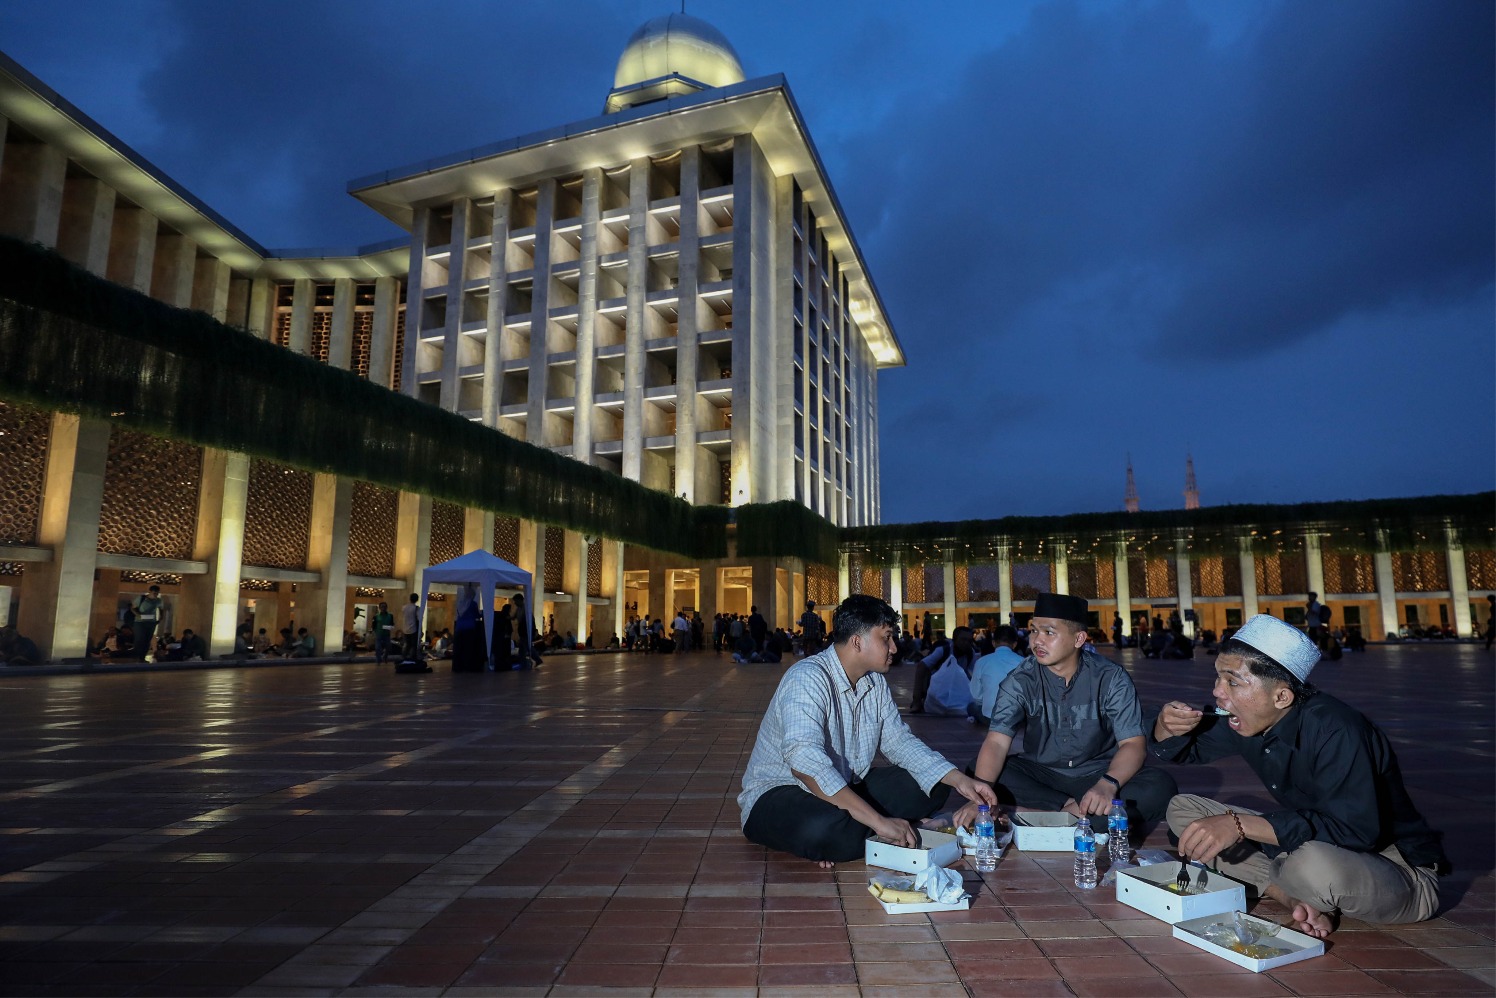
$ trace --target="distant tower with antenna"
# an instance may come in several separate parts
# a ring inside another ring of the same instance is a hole
[[[1134,477],[1133,468],[1129,454],[1127,460],[1126,487],[1124,502],[1126,511],[1134,513],[1139,511],[1140,505]]]
[[[1185,510],[1191,510],[1200,508],[1200,503],[1195,472],[1191,455],[1187,453],[1185,495]]]

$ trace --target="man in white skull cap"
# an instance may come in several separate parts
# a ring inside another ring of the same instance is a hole
[[[1161,760],[1194,764],[1239,755],[1258,775],[1279,807],[1264,813],[1184,793],[1172,798],[1166,816],[1182,855],[1249,884],[1291,911],[1291,927],[1321,939],[1334,929],[1341,914],[1376,923],[1410,923],[1433,917],[1439,905],[1439,876],[1450,870],[1438,833],[1431,829],[1406,792],[1395,753],[1384,733],[1361,713],[1307,683],[1321,654],[1305,633],[1270,615],[1256,615],[1221,646],[1216,663],[1215,705],[1203,711],[1176,700],[1164,705],[1150,735],[1150,753]]]

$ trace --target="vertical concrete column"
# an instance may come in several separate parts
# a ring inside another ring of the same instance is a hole
[[[109,422],[58,413],[52,415],[37,544],[53,549],[51,562],[29,564],[20,584],[19,630],[35,640],[47,659],[81,658],[85,655],[97,560],[97,544],[110,430]]]
[[[222,323],[228,319],[231,269],[226,262],[212,257],[202,257],[195,260],[191,301],[192,308],[205,313]]]
[[[469,215],[472,207],[470,198],[459,197],[453,201],[451,207],[452,215],[446,290],[447,307],[443,335],[443,352],[439,404],[441,408],[450,411],[458,411],[460,396],[460,371],[466,363],[462,329],[464,314],[464,302]]]
[[[709,497],[698,495],[698,405],[701,401],[697,393],[699,358],[698,344],[700,195],[700,147],[692,145],[682,151],[680,188],[676,367],[675,492],[694,504]]]
[[[50,247],[57,245],[66,178],[67,158],[60,148],[46,143],[13,143],[4,145],[5,158],[0,176],[0,232]]]
[[[249,298],[245,320],[245,328],[258,339],[269,339],[274,325],[275,282],[265,278],[254,278],[250,283]]]
[[[251,302],[254,281],[242,275],[230,271],[228,276],[225,309],[224,322],[233,328],[246,330],[250,328]]]
[[[1256,580],[1254,551],[1250,537],[1241,537],[1239,541],[1240,547],[1239,562],[1240,570],[1244,621],[1259,613],[1259,606]]]
[[[1011,621],[1013,612],[1011,551],[1007,545],[1002,545],[999,549],[998,561],[999,579],[999,607],[1001,623],[1007,624]]]
[[[79,176],[66,180],[63,193],[62,211],[57,239],[57,249],[63,256],[92,273],[102,276],[107,274],[111,231],[116,199],[115,190],[97,179]]]
[[[347,605],[347,571],[351,512],[352,482],[334,475],[319,473],[314,478],[307,564],[308,570],[319,572],[318,583],[299,587],[295,618],[297,627],[305,626],[315,638],[320,652],[341,648]]]
[[[492,234],[486,324],[486,343],[483,366],[482,424],[489,427],[497,427],[502,403],[503,373],[503,344],[506,337],[506,325],[510,310],[508,255],[513,189],[504,188],[495,192],[492,213]]]
[[[625,604],[627,591],[625,581],[625,547],[622,541],[605,541],[603,567],[605,580],[610,580],[613,588],[612,615],[613,633],[622,639],[627,624]]]
[[[576,637],[579,643],[584,640],[587,621],[586,567],[588,554],[588,544],[583,535],[575,531],[567,530],[563,535],[562,591],[573,598],[570,603],[558,602],[556,612],[556,629],[563,637],[569,629]]]
[[[1374,554],[1374,569],[1383,635],[1397,633],[1400,624],[1391,551],[1387,549],[1385,536],[1382,536],[1380,548]]]
[[[670,619],[674,612],[673,599],[673,570],[653,567],[649,570],[648,589],[648,602],[647,613],[651,621],[656,617],[664,619],[669,630]]]
[[[552,246],[557,185],[555,179],[545,179],[538,184],[534,246],[534,276],[532,292],[532,318],[530,346],[526,428],[526,440],[541,446],[549,446],[545,407],[549,382],[548,370],[550,310],[549,294],[551,277]],[[539,620],[540,607],[534,609]]]
[[[956,588],[955,566],[953,560],[947,558],[943,564],[943,579],[944,601],[943,611],[945,616],[947,636],[951,635],[958,624],[957,613],[958,594]]]
[[[766,621],[771,632],[776,625],[781,609],[778,597],[777,565],[775,560],[770,558],[753,558],[751,591],[752,597],[751,605],[756,605]]]
[[[1474,633],[1469,594],[1468,575],[1465,552],[1457,530],[1451,526],[1446,525],[1446,552],[1450,592],[1453,605],[1454,622],[1457,636],[1461,638],[1473,637]]]
[[[415,207],[412,218],[412,239],[408,258],[407,279],[407,311],[404,350],[401,361],[400,382],[402,393],[414,397],[419,395],[416,369],[420,342],[422,314],[421,304],[426,288],[425,260],[430,217],[429,207]],[[377,319],[378,301],[376,297],[376,323]]]
[[[904,594],[904,567],[902,557],[896,556],[890,567],[890,593],[889,604],[902,620],[904,612],[905,601]]]
[[[226,655],[233,651],[242,568],[250,460],[248,456],[212,448],[204,448],[193,559],[208,563],[206,575],[188,577],[184,583],[180,623],[204,638],[210,658]]]
[[[196,274],[196,244],[187,236],[167,231],[158,232],[150,295],[169,305],[185,308],[191,306],[193,284]]]
[[[843,601],[851,595],[850,580],[850,561],[849,554],[844,551],[839,554],[838,571],[838,601]]]
[[[794,396],[795,366],[792,360],[794,348],[785,334],[794,335],[794,259],[793,244],[794,238],[793,175],[788,174],[771,178],[773,196],[769,235],[773,262],[771,267],[773,327],[776,331],[776,342],[780,360],[775,366],[776,376],[775,390],[777,398],[786,401],[775,409],[776,428],[774,440],[786,443],[774,448],[774,474],[778,484],[774,499],[796,499],[794,440]],[[809,460],[802,462],[804,472],[800,485],[809,493],[806,483],[809,473]],[[831,515],[832,522],[845,525],[839,516]]]
[[[1312,531],[1305,534],[1305,551],[1307,584],[1309,591],[1318,593],[1323,601],[1325,595],[1322,544],[1322,539],[1319,533]]]
[[[463,549],[464,553],[479,550],[492,553],[495,537],[495,513],[482,509],[469,507],[464,509],[464,528]]]
[[[712,629],[712,616],[720,610],[720,571],[716,564],[701,566],[699,570],[699,607],[704,619],[705,634],[708,639]]]
[[[645,317],[648,261],[647,232],[650,159],[638,158],[630,162],[630,193],[628,223],[628,255],[625,318],[626,327],[625,344],[623,431],[621,451],[622,476],[633,481],[641,481],[644,440],[643,414],[646,341]]]
[[[1056,593],[1065,594],[1069,593],[1068,551],[1064,548],[1062,541],[1057,541],[1054,558],[1055,588]]]
[[[354,280],[350,278],[339,278],[334,281],[334,301],[330,327],[328,365],[343,370],[349,370],[352,366],[352,348],[355,296],[356,289]]]
[[[1114,565],[1117,612],[1122,615],[1124,636],[1131,636],[1133,632],[1131,596],[1127,546],[1125,541],[1117,541],[1114,553]]]
[[[572,457],[584,463],[592,463],[596,357],[595,326],[597,313],[598,235],[600,224],[603,176],[601,167],[587,169],[583,173],[582,205],[579,264],[578,322],[575,351],[575,361]],[[587,624],[585,611],[581,617],[582,627]],[[583,634],[578,630],[578,641],[583,640]]]
[[[531,623],[543,632],[545,596],[547,592],[546,580],[547,572],[547,554],[545,540],[546,525],[535,523],[531,540],[532,576],[532,600],[529,608],[531,615]],[[527,521],[521,521],[521,550],[524,550],[524,536],[523,524]]]
[[[424,573],[430,562],[430,541],[432,510],[432,499],[428,496],[402,491],[399,498],[395,559],[395,576],[405,581],[412,593],[421,593]]]
[[[734,195],[733,266],[734,324],[732,337],[734,420],[731,448],[732,505],[780,498],[775,477],[774,429],[778,413],[776,334],[774,327],[773,176],[761,151],[751,135],[740,135],[734,139]]]
[[[109,259],[106,276],[110,280],[144,293],[149,293],[153,271],[158,223],[156,218],[145,210],[116,205],[110,235]]]
[[[1194,607],[1192,586],[1191,561],[1184,538],[1175,538],[1175,552],[1176,574],[1178,582],[1178,598],[1180,615],[1184,623],[1185,634],[1193,639],[1198,625],[1190,617]]]
[[[304,355],[310,355],[312,346],[311,335],[312,318],[315,305],[315,284],[311,279],[299,278],[293,282],[292,312],[288,340],[286,345],[292,352]],[[410,363],[410,355],[408,351],[406,363]]]
[[[375,299],[371,330],[369,380],[384,387],[392,387],[394,383],[393,365],[399,305],[399,280],[394,277],[380,277],[375,280]]]

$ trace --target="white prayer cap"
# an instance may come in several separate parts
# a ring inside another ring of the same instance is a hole
[[[1258,650],[1291,673],[1301,681],[1306,681],[1321,657],[1318,649],[1305,633],[1293,626],[1271,615],[1259,614],[1250,619],[1231,636]]]

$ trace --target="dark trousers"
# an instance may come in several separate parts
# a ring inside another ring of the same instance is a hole
[[[871,829],[855,820],[849,813],[793,784],[768,790],[755,804],[744,827],[745,837],[757,844],[815,861],[847,862],[865,856],[865,840],[873,834]],[[855,792],[884,816],[901,818],[913,822],[932,815],[944,805],[951,788],[939,783],[930,794],[925,794],[906,770],[892,766],[871,769],[864,782],[851,786]]]
[[[915,663],[914,679],[910,710],[917,713],[923,711],[932,677],[932,670],[921,660]]]
[[[143,660],[147,654],[153,650],[152,642],[157,625],[157,621],[140,622],[138,619],[135,624],[135,635],[133,649],[134,656]]]
[[[1079,801],[1099,780],[1099,774],[1075,775],[1038,764],[1021,756],[1008,758],[995,786],[1000,802],[1050,811],[1060,811],[1067,800]],[[1157,822],[1164,817],[1170,800],[1179,792],[1176,782],[1166,771],[1145,766],[1113,794],[1127,806],[1130,831],[1140,829],[1144,824]],[[1106,815],[1092,817],[1093,827],[1104,830],[1106,826]]]
[[[376,664],[384,664],[387,660],[391,643],[391,638],[388,632],[381,629],[377,632],[375,640]]]

